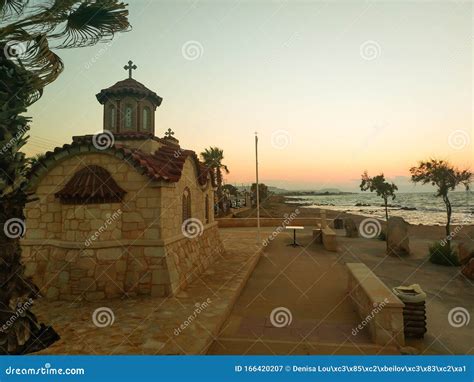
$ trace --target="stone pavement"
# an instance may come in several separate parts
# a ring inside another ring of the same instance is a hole
[[[378,354],[399,354],[395,348],[383,348],[372,343],[366,329],[360,330],[355,336],[351,333],[361,321],[346,293],[348,277],[341,253],[328,252],[320,245],[313,243],[310,228],[298,232],[298,241],[304,246],[295,248],[286,245],[292,242],[291,232],[283,231],[265,248],[264,253],[237,301],[217,340],[210,347],[209,354]],[[268,234],[271,230],[265,229]]]
[[[205,353],[219,331],[260,256],[262,247],[257,246],[254,233],[235,230],[220,232],[227,253],[218,260],[197,280],[177,296],[172,298],[138,297],[127,297],[98,302],[79,301],[73,302],[39,300],[33,310],[43,322],[52,325],[62,338],[50,348],[44,350],[40,354],[196,354]]]

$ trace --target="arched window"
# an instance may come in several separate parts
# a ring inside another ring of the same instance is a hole
[[[148,107],[144,107],[142,113],[142,130],[147,131],[150,129],[150,108]]]
[[[131,104],[127,104],[125,105],[124,118],[124,125],[126,129],[131,129],[132,127],[133,113],[133,109]]]
[[[183,192],[182,199],[182,220],[183,222],[190,218],[191,218],[191,197],[189,188],[186,187]]]
[[[206,195],[205,200],[205,219],[207,225],[209,222],[209,195]]]
[[[114,105],[110,105],[109,108],[109,129],[111,130],[115,130],[116,128],[116,109]]]

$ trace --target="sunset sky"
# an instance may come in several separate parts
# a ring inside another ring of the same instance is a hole
[[[94,97],[97,92],[128,76],[123,67],[130,58],[138,67],[133,77],[164,98],[156,113],[157,136],[161,136],[169,127],[174,131],[182,146],[199,152],[210,145],[222,148],[231,173],[225,177],[228,183],[248,183],[254,180],[254,132],[258,131],[261,181],[276,186],[292,189],[336,187],[346,190],[356,190],[361,173],[366,169],[372,174],[383,172],[407,190],[408,169],[420,160],[434,156],[448,160],[461,167],[472,167],[474,154],[472,121],[473,53],[473,15],[471,2],[404,2],[231,1],[144,1],[132,0],[129,6],[132,31],[115,37],[112,42],[89,48],[59,51],[66,68],[61,77],[46,89],[44,97],[28,111],[33,119],[30,142],[26,148],[27,154],[36,154],[69,142],[73,135],[94,134],[102,129],[102,107]]]

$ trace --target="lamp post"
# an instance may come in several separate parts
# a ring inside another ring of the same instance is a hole
[[[256,198],[257,218],[257,244],[260,244],[260,221],[259,200],[259,187],[258,166],[258,136],[256,131],[255,134],[255,148],[256,168]]]

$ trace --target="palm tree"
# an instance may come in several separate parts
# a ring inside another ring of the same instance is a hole
[[[215,177],[217,185],[217,189],[218,205],[221,212],[224,211],[223,183],[222,169],[227,175],[229,172],[228,167],[222,163],[224,158],[223,154],[223,150],[217,147],[212,147],[212,146],[200,153],[202,159],[207,167],[211,169]]]
[[[30,279],[24,276],[19,239],[24,231],[24,208],[29,196],[26,192],[28,161],[20,150],[27,142],[30,119],[22,114],[41,97],[44,87],[53,82],[60,74],[65,66],[52,49],[69,48],[89,46],[113,37],[115,33],[130,29],[126,5],[114,0],[81,1],[73,0],[35,1],[34,5],[29,5],[29,0],[0,0],[0,97],[0,228],[0,302],[0,354],[21,354],[33,352],[46,348],[59,338],[53,328],[38,323],[33,313],[20,309],[38,297],[38,289]],[[17,223],[13,231],[11,221]]]

